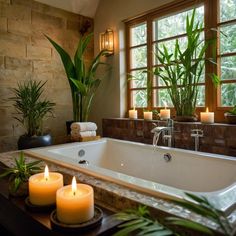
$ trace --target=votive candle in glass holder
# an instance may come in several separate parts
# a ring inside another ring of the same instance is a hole
[[[206,112],[201,112],[200,115],[200,121],[203,123],[214,123],[214,112],[209,112],[208,108],[206,108]]]
[[[136,111],[134,106],[133,110],[129,110],[129,118],[132,119],[137,119],[138,115],[137,114],[137,109]]]
[[[153,112],[151,111],[145,111],[143,112],[144,120],[152,120],[153,118]]]

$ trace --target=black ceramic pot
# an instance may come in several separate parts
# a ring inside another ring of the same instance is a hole
[[[181,122],[195,122],[199,119],[195,116],[177,116],[173,119],[176,121]]]
[[[227,123],[232,124],[236,124],[236,115],[231,114],[227,112],[227,113],[224,114],[225,118],[227,122]]]
[[[71,129],[70,127],[71,125],[74,121],[72,120],[70,121],[66,121],[66,123],[67,135],[70,135]]]
[[[50,134],[45,134],[47,135],[38,136],[34,136],[30,137],[26,135],[23,135],[19,137],[18,144],[18,148],[19,150],[32,148],[39,147],[48,146],[52,145],[52,138]]]

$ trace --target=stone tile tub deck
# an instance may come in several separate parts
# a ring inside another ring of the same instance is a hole
[[[48,164],[50,171],[56,171],[60,172],[64,174],[64,180],[65,184],[69,184],[71,181],[71,176],[76,176],[78,182],[85,183],[90,185],[94,188],[95,202],[107,208],[116,212],[125,209],[129,208],[136,207],[141,204],[148,206],[153,216],[160,218],[171,215],[183,217],[203,224],[216,231],[216,235],[220,233],[218,227],[215,223],[209,220],[187,210],[165,199],[160,198],[151,196],[137,191],[132,190],[128,188],[115,183],[98,178],[81,172],[77,170],[71,165],[66,164],[61,162],[56,164],[51,162],[47,160],[45,164]],[[0,162],[9,167],[14,165],[15,159],[19,156],[19,152],[17,151],[15,152],[8,152],[0,154]],[[230,214],[230,222],[236,227],[236,209]],[[26,161],[31,161],[39,158],[32,157],[26,154]],[[199,235],[194,233],[191,235]]]

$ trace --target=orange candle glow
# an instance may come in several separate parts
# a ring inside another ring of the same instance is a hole
[[[72,184],[64,187],[58,190],[56,195],[57,215],[58,220],[66,224],[76,224],[88,221],[89,220],[94,217],[94,196],[93,189],[91,186],[84,184],[76,184],[76,180],[73,176]]]
[[[56,200],[56,192],[59,188],[63,187],[63,178],[62,174],[54,172],[49,172],[48,168],[46,165],[44,173],[41,173],[33,175],[29,178],[29,199],[32,204],[41,206],[46,205],[55,204]]]

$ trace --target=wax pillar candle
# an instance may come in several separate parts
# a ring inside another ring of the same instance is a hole
[[[166,109],[166,106],[165,109],[161,109],[160,112],[160,119],[162,120],[166,120],[170,118],[170,109]]]
[[[133,110],[129,110],[129,118],[132,119],[137,119],[137,109],[136,111],[134,106]]]
[[[153,118],[153,113],[148,111],[147,111],[143,113],[144,115],[144,119],[147,120],[152,120]]]
[[[45,170],[45,171],[46,172],[33,175],[29,178],[29,199],[32,204],[42,206],[46,205],[55,204],[56,200],[56,192],[59,188],[63,187],[63,178],[62,174],[54,172],[50,172],[48,171],[48,167],[46,165]]]
[[[206,112],[201,112],[200,115],[200,119],[202,123],[214,123],[214,112],[209,112],[208,108],[206,108]]]
[[[64,223],[67,224],[76,224],[88,221],[89,220],[94,217],[94,196],[93,189],[91,186],[84,184],[76,184],[75,178],[73,178],[72,185],[69,185],[62,188],[58,190],[56,195],[57,217],[59,221]]]

